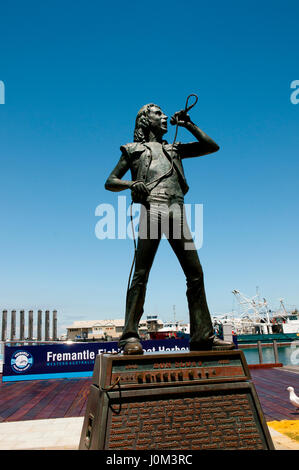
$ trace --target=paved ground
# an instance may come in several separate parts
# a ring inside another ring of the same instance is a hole
[[[286,436],[269,427],[269,429],[272,439],[274,445],[276,450],[299,450],[299,442],[292,440]]]
[[[66,418],[35,420],[30,420],[18,422],[5,422],[0,424],[0,450],[74,450],[78,449],[79,443],[84,417],[78,417],[74,418]],[[299,450],[299,443],[292,440],[278,432],[269,428],[274,445],[276,450]]]
[[[74,418],[46,419],[40,420],[30,420],[18,422],[5,422],[0,424],[0,450],[69,450],[78,448],[84,417],[76,417]]]

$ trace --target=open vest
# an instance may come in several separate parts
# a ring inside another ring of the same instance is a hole
[[[145,144],[139,143],[129,143],[120,147],[121,153],[127,157],[132,177],[132,181],[142,181],[145,183],[151,183],[147,179],[148,171],[151,160],[151,151]],[[180,143],[176,143],[173,147],[173,164],[174,168],[177,173],[179,182],[184,195],[188,192],[189,188],[185,177],[182,163],[179,151]],[[163,150],[171,165],[171,151],[172,145],[164,142],[163,145]]]

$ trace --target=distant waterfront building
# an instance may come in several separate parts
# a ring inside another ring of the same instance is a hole
[[[67,328],[67,340],[80,340],[84,339],[89,340],[104,340],[117,341],[121,336],[124,326],[124,319],[107,319],[103,320],[76,321]],[[146,339],[149,331],[150,331],[150,322],[147,320],[141,320],[139,327],[139,333],[142,338]],[[157,320],[158,326],[162,327],[164,323],[160,320]]]
[[[163,327],[164,325],[162,321],[158,318],[158,315],[147,315],[146,320],[148,328],[148,331],[153,332],[157,331]]]

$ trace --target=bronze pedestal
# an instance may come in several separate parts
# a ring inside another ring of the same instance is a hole
[[[103,355],[97,356],[80,442],[79,449],[84,450],[162,450],[166,449],[177,450],[242,450],[274,449],[273,445],[244,355],[242,351],[221,351],[166,354],[147,354],[140,356]]]

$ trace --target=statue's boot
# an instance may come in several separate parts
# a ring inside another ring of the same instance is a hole
[[[143,354],[143,350],[142,346],[140,342],[137,338],[133,337],[129,338],[128,338],[124,341],[126,341],[122,349],[124,355],[141,355]]]

